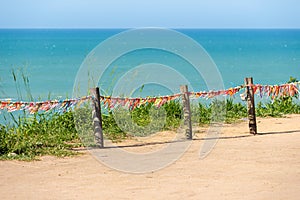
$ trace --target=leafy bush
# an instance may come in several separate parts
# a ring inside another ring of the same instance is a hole
[[[177,101],[172,101],[165,104],[164,104],[162,108],[166,111],[166,122],[164,128],[165,130],[170,129],[174,129],[178,127],[179,127],[182,117],[182,105]]]
[[[300,105],[294,102],[292,97],[288,96],[290,97],[282,97],[276,98],[272,101],[270,101],[264,104],[260,102],[257,105],[256,111],[257,115],[258,116],[265,117],[269,116],[274,117],[280,117],[285,114],[299,114],[300,112]]]

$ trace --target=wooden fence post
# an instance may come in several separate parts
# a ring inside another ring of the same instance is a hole
[[[248,116],[249,122],[249,129],[251,134],[256,135],[257,133],[257,129],[256,118],[255,111],[254,94],[253,87],[251,87],[253,84],[253,78],[251,77],[249,78],[245,78],[246,91],[247,97]]]
[[[94,104],[93,114],[94,132],[95,141],[97,146],[97,147],[102,148],[104,147],[102,125],[101,107],[100,102],[100,91],[98,87],[94,88],[91,88],[90,91],[93,96],[94,94],[93,106]]]
[[[192,126],[191,119],[190,102],[188,90],[188,86],[187,85],[183,85],[179,87],[182,94],[183,109],[184,119],[184,126],[185,132],[187,139],[192,139]]]

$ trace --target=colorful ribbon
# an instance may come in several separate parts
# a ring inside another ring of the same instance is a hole
[[[30,114],[33,114],[39,111],[46,111],[46,112],[50,110],[56,109],[63,112],[67,111],[71,109],[75,106],[91,99],[93,97],[91,96],[88,96],[76,99],[62,100],[56,100],[40,102],[21,102],[23,101],[18,102],[6,101],[0,101],[0,110],[6,110],[9,112],[24,110],[28,110]]]
[[[159,107],[163,106],[167,102],[175,100],[181,97],[181,94],[173,94],[175,95],[165,96],[156,97],[136,98],[124,98],[118,97],[102,96],[101,95],[100,100],[103,104],[105,108],[113,109],[119,106],[126,107],[130,109],[130,110],[134,110],[134,109],[139,107],[143,105],[151,104],[151,102],[154,106]]]
[[[253,91],[261,97],[268,96],[272,98],[283,96],[294,96],[299,94],[299,88],[300,82],[295,82],[297,83],[293,83],[278,85],[262,85],[258,84],[252,85],[243,85],[225,90],[214,91],[190,92],[188,93],[191,98],[213,98],[220,95],[227,96],[233,96],[241,90],[247,87],[252,87]],[[87,96],[80,98],[76,99],[72,99],[60,101],[57,100],[40,102],[13,102],[9,100],[7,101],[0,101],[0,110],[6,110],[10,112],[21,110],[27,110],[31,114],[35,113],[39,111],[48,111],[54,109],[61,111],[67,111],[80,104],[93,98],[92,96]],[[143,105],[152,104],[157,107],[161,107],[166,103],[180,98],[183,94],[174,94],[174,95],[154,97],[138,98],[127,98],[104,96],[100,96],[100,100],[105,109],[113,109],[119,106],[126,107],[131,110],[133,110]]]
[[[231,88],[230,88],[226,90],[214,91],[204,92],[206,91],[200,92],[189,92],[190,97],[193,98],[213,98],[217,96],[223,95],[224,96],[233,96],[240,91],[243,87],[244,86],[237,86],[239,87]]]
[[[279,85],[262,85],[258,84],[254,85],[248,85],[243,87],[252,87],[254,94],[256,94],[260,96],[262,98],[263,96],[267,96],[272,98],[273,99],[277,97],[286,96],[294,96],[298,94],[299,94],[299,82],[294,82],[296,83],[291,83]]]

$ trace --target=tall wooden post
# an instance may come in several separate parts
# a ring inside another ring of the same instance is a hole
[[[192,139],[192,128],[191,117],[190,102],[188,90],[188,86],[187,85],[183,85],[179,87],[182,94],[183,109],[184,117],[184,128],[187,139]]]
[[[94,134],[95,140],[97,147],[102,148],[104,147],[102,125],[101,109],[100,100],[100,92],[98,87],[94,88],[91,88],[90,91],[91,93],[94,97],[93,103],[94,105],[93,116],[94,130]]]
[[[249,122],[249,127],[250,133],[256,135],[257,133],[257,128],[256,119],[255,110],[254,95],[253,86],[252,88],[253,82],[253,78],[251,77],[249,78],[245,78],[246,91],[247,97],[248,116]]]

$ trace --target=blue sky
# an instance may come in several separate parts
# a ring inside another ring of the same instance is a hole
[[[149,0],[147,1],[141,0],[44,0],[0,0],[0,28],[125,28],[148,27],[185,28],[300,28],[300,0],[192,0]]]

